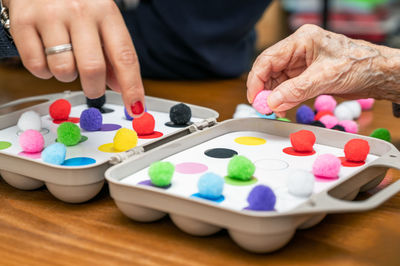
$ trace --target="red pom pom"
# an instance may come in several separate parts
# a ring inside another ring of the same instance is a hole
[[[353,139],[349,141],[345,145],[344,149],[345,157],[348,161],[357,162],[362,162],[366,160],[367,156],[369,153],[370,147],[367,141],[360,139]]]
[[[70,114],[71,110],[71,106],[70,102],[64,99],[59,99],[52,103],[49,108],[49,113],[51,117],[55,120],[67,120]]]
[[[297,132],[290,134],[290,139],[292,146],[296,152],[309,152],[313,151],[313,145],[315,144],[316,138],[313,132],[306,130],[301,130]]]
[[[134,118],[132,122],[133,129],[135,130],[138,135],[148,135],[153,133],[154,131],[155,125],[155,121],[154,117],[151,114],[146,112],[142,116],[138,118]]]
[[[323,110],[318,112],[317,113],[314,118],[314,120],[320,120],[320,118],[326,115],[332,115],[332,116],[334,115],[331,111],[327,110]]]

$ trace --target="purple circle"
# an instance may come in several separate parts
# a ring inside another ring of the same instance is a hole
[[[112,131],[117,130],[121,128],[121,126],[116,124],[102,124],[100,131]]]
[[[204,172],[208,170],[208,167],[205,165],[200,163],[190,162],[184,162],[186,163],[181,163],[176,165],[176,171],[183,174],[196,174]]]
[[[138,183],[140,185],[145,185],[149,186],[154,187],[165,189],[169,188],[170,186],[171,188],[171,184],[168,185],[164,187],[155,186],[151,181],[152,180],[145,180]]]

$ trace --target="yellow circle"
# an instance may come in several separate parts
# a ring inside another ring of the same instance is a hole
[[[103,152],[110,153],[116,153],[121,152],[114,149],[114,144],[112,143],[106,143],[108,144],[104,144],[98,147],[98,151],[99,150]]]
[[[261,138],[255,137],[243,136],[245,137],[239,137],[234,140],[237,143],[243,145],[251,145],[253,146],[258,145],[262,145],[266,143],[266,140]]]

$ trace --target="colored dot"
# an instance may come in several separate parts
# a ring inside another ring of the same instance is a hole
[[[355,162],[349,161],[344,157],[338,157],[341,161],[341,165],[345,167],[356,167],[361,166],[365,164],[365,161],[361,162]]]
[[[222,195],[215,199],[212,199],[204,197],[199,193],[194,193],[196,194],[193,194],[189,197],[195,198],[199,198],[211,201],[218,203],[219,203],[225,200],[225,197]]]
[[[88,137],[83,135],[81,135],[81,138],[79,142],[80,143],[84,142],[88,140]],[[57,138],[55,141],[58,142]]]
[[[151,134],[143,135],[138,135],[138,138],[141,139],[152,139],[159,138],[163,136],[163,133],[162,133],[158,131],[155,131]]]
[[[183,174],[196,174],[204,172],[208,170],[208,167],[205,165],[200,163],[188,162],[184,162],[186,163],[181,163],[176,165],[176,171]]]
[[[69,117],[68,119],[64,120],[53,120],[53,123],[56,124],[60,124],[64,122],[71,122],[76,124],[80,122],[80,118],[76,117]]]
[[[76,158],[71,158],[64,161],[63,166],[83,166],[92,164],[96,163],[96,160],[92,158],[86,157],[74,157]]]
[[[266,140],[258,137],[253,137],[246,136],[242,137],[239,137],[234,140],[237,143],[243,145],[255,146],[256,145],[262,145],[266,143]]]
[[[138,185],[144,185],[148,186],[155,187],[163,189],[167,189],[172,186],[171,185],[170,183],[169,185],[162,187],[156,186],[150,181],[152,180],[146,180],[139,182]]]
[[[291,122],[291,120],[287,118],[277,118],[277,120],[287,122]]]
[[[0,150],[3,150],[8,148],[12,146],[13,145],[9,142],[4,141],[0,141]]]
[[[175,128],[181,128],[189,126],[192,124],[193,124],[193,122],[189,122],[186,124],[180,125],[176,124],[171,121],[168,122],[167,123],[166,121],[165,126]]]
[[[108,144],[104,144],[98,147],[98,150],[103,152],[110,153],[116,153],[121,152],[114,149],[114,143],[106,143]]]
[[[102,124],[100,131],[113,131],[117,130],[121,128],[121,126],[116,124]]]
[[[226,183],[231,185],[238,186],[244,186],[251,185],[257,182],[258,181],[257,178],[253,177],[249,180],[241,180],[230,178],[229,176],[225,176],[224,179]]]
[[[25,157],[32,159],[37,159],[41,158],[41,152],[35,153],[34,153],[21,152],[17,154],[20,156]]]
[[[287,147],[282,150],[282,151],[287,154],[289,155],[296,156],[310,156],[316,153],[315,150],[314,150],[310,152],[301,152],[295,151],[293,147]]]
[[[261,159],[259,160],[254,162],[254,165],[255,163],[257,169],[259,168],[265,170],[283,170],[289,167],[289,164],[286,162],[282,160],[276,159]]]
[[[222,159],[229,158],[233,157],[233,156],[238,154],[239,153],[234,150],[225,148],[213,148],[215,149],[210,149],[205,151],[204,154],[207,156],[214,158],[218,158]]]

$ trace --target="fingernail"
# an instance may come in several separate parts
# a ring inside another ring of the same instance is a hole
[[[143,113],[144,109],[143,105],[141,101],[137,101],[134,103],[135,104],[131,106],[131,110],[134,115],[139,115]]]
[[[283,97],[280,91],[273,91],[268,97],[268,104],[270,108],[276,108],[283,103]]]

